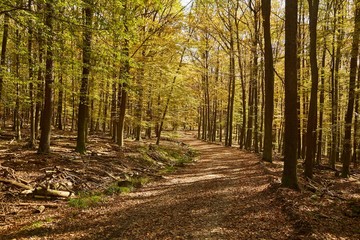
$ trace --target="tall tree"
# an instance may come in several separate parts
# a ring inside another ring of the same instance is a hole
[[[285,5],[285,121],[284,144],[284,166],[282,178],[282,186],[298,190],[297,173],[297,133],[298,135],[297,126],[298,126],[297,122],[298,117],[297,112],[297,49],[297,18],[298,0],[286,0]]]
[[[263,20],[264,38],[264,42],[265,74],[265,122],[264,141],[263,160],[268,162],[272,162],[272,155],[273,147],[272,138],[273,140],[272,131],[274,110],[274,79],[273,60],[273,56],[271,40],[271,35],[270,28],[271,30],[270,22],[271,4],[271,0],[262,0],[262,12]]]
[[[2,39],[2,45],[0,59],[0,106],[2,105],[2,101],[3,97],[2,92],[3,86],[3,82],[5,69],[6,57],[7,43],[8,39],[9,23],[9,15],[10,14],[6,13],[4,15],[4,21]],[[0,116],[1,114],[2,109],[0,107]],[[0,119],[1,121],[1,117]]]
[[[84,15],[85,13],[84,19],[83,42],[82,51],[83,55],[82,60],[83,64],[82,69],[82,78],[80,92],[80,98],[78,112],[78,127],[76,151],[80,153],[85,153],[86,149],[86,135],[87,129],[88,101],[88,97],[89,77],[91,65],[90,60],[91,62],[91,39],[92,35],[91,32],[93,9],[93,4],[92,0],[84,0]]]
[[[343,54],[342,51],[344,42],[343,41],[345,33],[343,28],[344,20],[344,8],[345,0],[335,0],[333,3],[334,12],[333,15],[333,34],[331,56],[332,56],[331,77],[331,95],[332,117],[332,144],[331,148],[330,159],[329,157],[331,167],[335,169],[335,163],[339,160],[340,148],[340,120],[339,95],[339,86],[340,76],[339,72],[342,58]]]
[[[357,66],[359,51],[360,26],[360,0],[355,0],[356,7],[355,14],[355,19],[353,37],[352,48],[351,52],[350,69],[349,90],[348,101],[347,109],[345,117],[345,133],[343,147],[342,158],[343,166],[341,176],[344,177],[348,177],[350,170],[351,144],[351,136],[353,113],[354,109],[355,93],[355,85],[357,73]]]
[[[41,133],[38,151],[40,153],[50,153],[50,144],[51,128],[52,114],[53,110],[52,108],[53,102],[52,98],[53,92],[53,35],[53,27],[54,5],[54,0],[50,0],[46,2],[45,9],[45,18],[46,34],[47,32],[46,39],[46,59],[45,82],[44,107],[41,119]]]
[[[33,66],[32,45],[33,47],[33,29],[32,31],[33,25],[32,20],[29,20],[28,27],[28,55],[29,75],[29,88],[30,108],[30,131],[29,146],[31,147],[35,147],[35,140],[36,136],[35,131],[35,110],[34,95],[35,97],[34,90],[33,77],[34,73]],[[28,0],[28,10],[31,11],[32,9],[32,0]]]
[[[125,117],[127,105],[128,97],[128,91],[130,72],[130,43],[126,36],[123,41],[121,52],[121,57],[120,70],[119,76],[120,80],[118,86],[118,112],[117,137],[117,142],[120,147],[124,146],[124,137]],[[124,34],[126,35],[130,35],[129,22],[129,12],[130,10],[128,4],[130,3],[126,0],[123,4],[123,8],[121,16],[124,29]]]
[[[319,0],[308,0],[310,16],[310,56],[311,74],[311,78],[312,82],[311,89],[310,104],[308,113],[307,132],[305,164],[305,177],[312,179],[313,175],[313,166],[316,148],[316,139],[317,117],[317,102],[318,82],[319,74],[318,76],[317,53],[317,26],[318,16]]]

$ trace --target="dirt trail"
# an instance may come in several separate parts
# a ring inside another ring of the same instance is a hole
[[[32,239],[172,239],[296,239],[294,229],[286,215],[274,199],[276,194],[274,188],[269,187],[269,176],[265,174],[259,160],[255,155],[233,148],[227,148],[213,144],[209,144],[187,137],[184,141],[200,152],[201,156],[197,162],[171,175],[166,176],[164,180],[152,183],[137,191],[124,196],[115,196],[114,200],[97,207],[77,212],[69,212],[65,218],[59,219],[48,225],[35,230],[27,231],[9,237],[19,239],[32,236]]]

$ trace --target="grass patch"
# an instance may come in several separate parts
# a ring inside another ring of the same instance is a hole
[[[166,166],[166,167],[158,172],[161,174],[163,174],[172,173],[176,171],[176,167],[174,166]]]
[[[123,193],[127,193],[131,192],[132,188],[132,186],[120,186],[119,187],[118,182],[114,182],[116,183],[113,183],[104,191],[106,195],[111,195]]]
[[[136,178],[131,178],[130,181],[132,183],[132,187],[133,186],[137,188],[137,187],[141,187],[149,182],[151,180],[147,177],[140,177]]]
[[[117,182],[113,183],[104,191],[106,195],[111,195],[116,194],[127,193],[131,192],[134,188],[138,188],[141,187],[150,181],[151,180],[147,177],[137,177],[135,178],[130,178],[127,180]]]
[[[159,174],[163,174],[175,172],[178,167],[184,167],[186,163],[194,162],[199,153],[194,150],[189,148],[185,145],[181,144],[173,144],[171,145],[149,145],[149,155],[153,157],[154,160],[162,162],[164,166],[159,172]]]
[[[78,198],[69,199],[69,204],[71,207],[84,209],[87,208],[91,207],[103,201],[103,196],[99,195],[80,194]]]
[[[194,161],[194,159],[198,154],[197,152],[191,149],[178,148],[177,146],[157,146],[153,147],[155,151],[163,157],[163,158],[168,160],[172,164],[181,166],[187,163]]]
[[[22,228],[23,231],[28,230],[34,230],[38,229],[42,227],[48,223],[50,223],[54,221],[54,219],[50,217],[46,218],[45,220],[41,220],[37,221],[34,222],[29,225]]]

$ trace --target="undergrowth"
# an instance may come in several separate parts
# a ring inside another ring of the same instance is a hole
[[[78,197],[76,198],[69,199],[69,204],[71,207],[85,209],[83,208],[88,208],[94,206],[99,203],[103,201],[103,197],[101,194],[95,193],[80,193]]]
[[[135,157],[131,157],[131,160],[146,166],[146,168],[153,169],[159,174],[165,174],[175,172],[179,167],[183,167],[187,163],[194,161],[198,153],[195,151],[182,144],[176,145],[163,145],[159,146],[150,144],[149,147],[145,146],[137,146],[136,151],[139,155]],[[126,179],[117,181],[110,184],[102,192],[79,192],[77,198],[69,199],[69,206],[82,209],[92,207],[104,201],[105,196],[120,194],[126,194],[132,191],[136,188],[139,188],[151,181],[150,177],[137,175],[139,176],[133,177],[126,176]],[[157,166],[154,168],[150,167],[152,166]]]

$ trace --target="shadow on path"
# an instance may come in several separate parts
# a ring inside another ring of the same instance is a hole
[[[112,201],[100,206],[76,212],[68,213],[66,217],[52,224],[32,230],[25,230],[14,235],[8,236],[4,239],[19,239],[28,237],[44,239],[289,239],[293,235],[294,229],[279,205],[275,200],[276,189],[269,187],[269,175],[265,174],[258,158],[253,154],[213,144],[209,144],[187,137],[184,141],[200,152],[200,158],[196,163],[184,168],[160,181],[151,183],[143,188],[124,196],[118,196]]]

